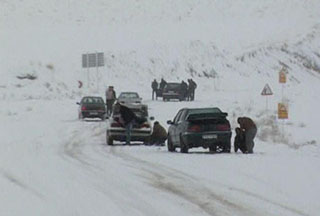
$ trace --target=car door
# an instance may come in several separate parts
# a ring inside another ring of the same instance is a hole
[[[177,120],[176,132],[175,136],[176,134],[176,140],[178,144],[179,146],[180,144],[180,135],[185,132],[186,128],[184,127],[186,127],[186,123],[185,119],[187,112],[188,111],[184,109],[181,113]]]
[[[179,145],[180,140],[179,137],[179,125],[181,122],[180,123],[180,118],[183,112],[183,110],[180,110],[176,116],[173,121],[173,127],[174,125],[173,129],[174,128],[172,136],[173,140],[172,140],[175,145]]]
[[[175,146],[177,142],[176,137],[176,129],[179,115],[180,116],[182,112],[181,109],[176,115],[173,120],[172,124],[170,125],[169,132],[171,139],[172,142]]]

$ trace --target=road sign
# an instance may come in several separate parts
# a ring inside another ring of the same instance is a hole
[[[286,104],[282,103],[278,103],[278,119],[288,119],[288,106]]]
[[[283,68],[279,73],[279,83],[286,83],[286,69]]]
[[[269,85],[267,84],[266,84],[261,93],[261,95],[266,96],[273,95],[273,93]]]
[[[98,67],[103,67],[104,65],[104,53],[91,53],[87,54],[82,54],[82,66],[83,68]]]

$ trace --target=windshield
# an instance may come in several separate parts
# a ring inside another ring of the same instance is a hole
[[[120,98],[139,98],[139,95],[136,93],[121,93],[119,97]]]

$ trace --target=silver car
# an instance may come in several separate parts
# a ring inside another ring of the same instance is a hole
[[[142,100],[142,99],[137,92],[121,92],[117,100],[118,100],[118,102],[126,104],[141,104]]]
[[[131,141],[138,141],[146,143],[148,142],[152,133],[152,129],[151,120],[154,120],[154,117],[149,117],[148,112],[148,106],[143,104],[131,104],[129,105],[125,105],[128,107],[132,110],[139,119],[143,119],[143,122],[137,123],[136,121],[133,125],[133,127],[131,133]],[[106,141],[108,145],[113,145],[114,140],[115,141],[125,141],[126,139],[126,131],[123,120],[121,119],[120,114],[116,110],[114,105],[112,115],[109,119],[107,127],[106,136]]]

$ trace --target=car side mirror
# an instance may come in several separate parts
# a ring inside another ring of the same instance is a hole
[[[167,124],[172,125],[173,123],[170,119],[169,121],[168,119]]]
[[[78,105],[80,105],[80,103],[78,102],[75,103]]]
[[[150,118],[151,122],[152,121],[155,119],[152,115]]]

